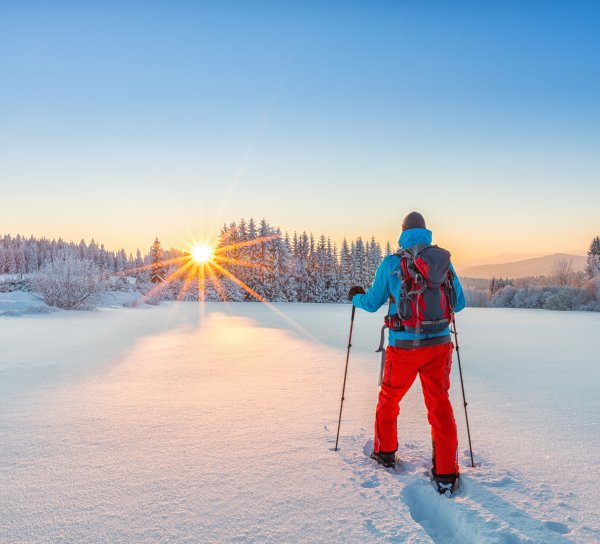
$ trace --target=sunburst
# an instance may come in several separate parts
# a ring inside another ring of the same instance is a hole
[[[126,271],[126,275],[145,270],[155,270],[164,267],[177,267],[164,280],[158,283],[144,296],[144,300],[149,300],[176,280],[184,279],[176,298],[180,301],[184,300],[189,289],[197,282],[198,288],[198,301],[203,303],[206,299],[207,283],[213,287],[222,301],[226,301],[228,297],[220,278],[226,278],[249,294],[253,298],[263,303],[302,334],[314,340],[314,336],[236,276],[231,267],[253,268],[268,271],[273,268],[263,263],[250,262],[233,257],[231,253],[241,248],[266,243],[273,240],[281,238],[281,234],[274,234],[234,243],[225,243],[231,234],[227,231],[221,235],[221,245],[197,242],[190,244],[188,251],[181,256],[146,265]]]
[[[172,258],[141,266],[126,272],[130,274],[145,270],[156,270],[164,267],[175,268],[164,280],[158,283],[144,296],[145,300],[151,299],[175,280],[183,280],[177,296],[177,300],[183,300],[191,287],[197,282],[198,288],[198,300],[202,302],[206,299],[207,284],[213,286],[222,301],[228,299],[220,278],[226,278],[244,290],[257,300],[266,303],[265,299],[233,273],[231,267],[257,268],[263,270],[268,270],[272,268],[264,264],[246,261],[230,256],[238,249],[265,243],[281,237],[280,233],[238,242],[218,245],[204,242],[191,243],[188,251],[180,257]],[[226,232],[222,235],[221,242],[226,241],[230,234]]]
[[[190,254],[193,260],[200,264],[209,263],[213,257],[214,250],[209,245],[203,244],[199,244],[192,247],[190,251]]]

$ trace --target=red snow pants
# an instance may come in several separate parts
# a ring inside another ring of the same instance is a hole
[[[436,474],[447,474],[458,473],[457,448],[457,430],[451,403],[449,399],[450,376],[453,346],[452,341],[444,344],[410,349],[402,349],[394,347],[387,347],[383,378],[376,410],[374,452],[394,452],[398,449],[397,420],[400,410],[399,403],[412,385],[417,375],[419,375],[432,434],[434,453],[433,469]]]

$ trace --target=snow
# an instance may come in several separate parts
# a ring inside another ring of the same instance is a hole
[[[399,427],[401,466],[397,473],[381,468],[368,458],[372,445],[372,423],[377,394],[378,330],[382,314],[357,312],[338,452],[334,448],[350,312],[348,305],[301,304],[208,303],[204,306],[183,302],[141,309],[108,308],[92,312],[63,312],[0,318],[0,542],[227,542],[588,543],[600,541],[600,522],[596,504],[600,470],[599,395],[600,314],[506,309],[466,309],[457,320],[476,467],[470,469],[457,365],[453,370],[453,397],[460,438],[461,490],[453,499],[436,495],[426,476],[432,446],[418,380],[402,403]]]
[[[38,295],[34,293],[22,291],[13,291],[9,292],[0,292],[0,316],[15,316],[33,313],[42,313],[52,311],[50,307],[44,303]]]
[[[21,291],[12,291],[8,292],[0,292],[0,316],[19,316],[27,314],[34,314],[52,312],[58,311],[57,308],[52,307],[43,302],[41,295],[37,293]],[[143,295],[137,291],[122,291],[110,290],[97,295],[95,304],[102,308],[117,308],[125,306],[132,306],[143,303]]]

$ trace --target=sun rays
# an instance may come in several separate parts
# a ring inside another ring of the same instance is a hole
[[[212,288],[221,301],[228,301],[227,289],[223,284],[223,279],[227,279],[256,300],[268,304],[267,300],[234,274],[236,267],[250,268],[265,271],[272,270],[269,266],[261,263],[251,262],[237,256],[238,250],[259,244],[263,244],[282,237],[277,234],[258,237],[252,240],[238,241],[231,243],[225,243],[229,237],[228,232],[224,232],[221,237],[221,244],[194,243],[182,256],[162,260],[141,266],[127,271],[127,274],[138,273],[142,271],[149,271],[155,285],[144,296],[144,300],[150,300],[157,296],[165,289],[171,287],[178,289],[176,300],[185,300],[191,289],[197,287],[198,293],[197,299],[200,303],[207,299],[207,289]],[[158,273],[168,269],[168,274]]]
[[[218,299],[222,301],[240,300],[240,293],[244,294],[244,300],[254,300],[263,304],[303,336],[314,340],[313,335],[283,312],[280,308],[270,302],[239,276],[243,276],[243,270],[254,270],[257,275],[267,274],[274,271],[274,266],[265,263],[264,255],[268,250],[269,243],[282,239],[281,233],[269,234],[242,241],[236,240],[230,229],[224,229],[221,234],[219,244],[191,242],[188,250],[179,256],[173,257],[173,249],[167,259],[162,259],[125,271],[123,275],[137,274],[147,272],[153,285],[143,298],[143,302],[152,302],[163,298],[161,293],[169,288],[176,301],[195,299],[199,302]],[[247,249],[257,245],[262,247],[257,248],[259,257],[249,260]],[[231,286],[235,286],[234,291],[239,290],[233,298]]]

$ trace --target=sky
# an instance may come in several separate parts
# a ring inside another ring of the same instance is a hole
[[[381,242],[397,240],[403,216],[414,209],[424,214],[436,242],[452,251],[456,263],[473,264],[498,254],[528,255],[587,249],[600,227],[600,4],[591,2],[504,2],[202,1],[39,2],[2,0],[0,4],[0,232],[102,242],[108,249],[146,250],[157,235],[165,247],[184,247],[192,241],[215,239],[221,226],[244,217],[263,218],[287,232],[307,230],[337,239],[375,235]]]

